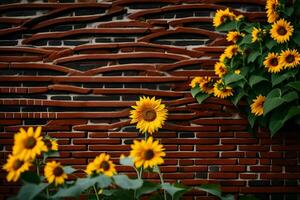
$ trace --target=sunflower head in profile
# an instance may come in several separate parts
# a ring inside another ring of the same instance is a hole
[[[231,21],[236,19],[236,15],[227,8],[228,9],[222,10],[217,10],[215,15],[213,19],[213,26],[216,27],[220,26],[222,24],[227,21]]]
[[[43,140],[44,143],[47,147],[48,151],[58,151],[58,145],[56,140],[52,138],[48,137],[45,137]]]
[[[16,182],[19,178],[22,173],[29,170],[30,166],[31,166],[31,162],[27,161],[20,160],[17,156],[13,155],[9,155],[8,160],[7,158],[7,163],[3,165],[3,169],[7,171],[8,173],[6,178],[8,182],[12,182],[10,181]]]
[[[214,96],[218,97],[219,98],[223,99],[225,98],[233,95],[233,89],[230,87],[225,85],[222,81],[223,80],[218,80],[214,85]]]
[[[298,51],[296,50],[298,49],[294,49],[292,50],[288,49],[286,50],[281,52],[280,56],[279,57],[280,63],[286,68],[295,68],[298,64],[299,66],[300,60],[300,55]]]
[[[13,154],[18,156],[21,160],[34,160],[37,155],[41,155],[42,152],[46,152],[48,147],[44,144],[43,139],[40,135],[41,135],[41,130],[43,129],[39,126],[40,127],[37,127],[35,131],[34,131],[33,127],[29,127],[27,131],[26,131],[22,128],[21,128],[19,133],[15,134],[14,139]]]
[[[214,80],[210,77],[204,76],[206,77],[201,77],[200,80],[200,87],[201,91],[205,92],[203,93],[212,94],[213,92],[214,84]]]
[[[220,78],[222,77],[228,73],[228,70],[225,64],[221,62],[216,62],[216,64],[214,65],[214,69],[216,76],[217,74]]]
[[[224,63],[225,63],[227,58],[225,53],[222,53],[219,58],[219,62]]]
[[[145,142],[145,140],[139,141],[135,140],[134,142],[135,143],[131,145],[130,157],[132,157],[137,168],[142,167],[146,168],[150,167],[151,168],[160,164],[164,163],[163,157],[166,155],[163,151],[164,151],[163,145],[159,144],[159,142],[157,141],[153,141],[153,137],[149,137]]]
[[[277,42],[279,43],[283,43],[289,41],[289,40],[293,33],[294,29],[290,22],[288,22],[284,19],[280,19],[273,24],[271,29],[270,30],[270,34],[273,39]]]
[[[279,17],[279,16],[276,10],[279,5],[279,4],[278,0],[267,0],[266,3],[266,11],[268,19],[269,24],[270,23],[274,23]]]
[[[251,114],[252,112],[255,116],[259,116],[263,115],[264,112],[263,105],[265,101],[265,96],[260,95],[255,98],[257,99],[254,99],[252,104],[250,105],[251,109]]]
[[[237,31],[231,31],[229,32],[228,33],[226,39],[227,41],[235,43],[241,38],[245,36],[245,34],[243,33],[241,33]]]
[[[265,35],[265,30],[264,32],[261,28],[257,28],[255,26],[252,30],[251,35],[252,35],[252,39],[251,42],[253,43],[257,41],[261,41],[264,35]]]
[[[189,85],[191,88],[195,88],[196,86],[200,84],[201,77],[195,77],[195,79],[194,77]]]
[[[85,170],[87,174],[91,175],[95,173],[98,174],[102,173],[103,174],[108,176],[112,176],[117,173],[116,172],[116,171],[114,163],[110,160],[110,155],[109,155],[105,153],[101,153],[100,155],[96,157],[93,161],[88,164],[86,170]]]
[[[54,183],[55,185],[59,185],[64,183],[67,178],[67,174],[64,171],[63,167],[59,162],[54,161],[46,163],[44,170],[44,174],[46,179],[47,179],[48,183]]]
[[[234,56],[239,55],[237,54],[241,53],[241,50],[238,45],[230,45],[227,47],[226,48],[224,52],[226,58],[230,59]]]
[[[131,124],[132,123],[137,123],[137,128],[141,131],[139,132],[152,134],[162,127],[163,124],[167,117],[167,111],[164,104],[161,104],[161,100],[159,99],[156,100],[153,96],[150,100],[150,97],[140,97],[140,100],[136,102],[136,106],[132,106],[133,110],[130,111]]]
[[[283,65],[282,64],[279,59],[279,55],[275,53],[268,53],[268,54],[263,63],[265,67],[268,71],[268,72],[273,73],[277,73],[284,69]]]

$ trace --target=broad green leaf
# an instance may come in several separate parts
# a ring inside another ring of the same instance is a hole
[[[199,104],[200,104],[210,96],[209,94],[203,93],[199,93],[198,95],[197,93],[196,99]]]
[[[280,97],[281,95],[281,90],[278,88],[273,89],[271,92],[269,92],[266,98],[269,99],[273,98],[274,97]]]
[[[250,113],[248,115],[248,120],[251,127],[252,129],[254,127],[255,123],[255,122],[257,118],[256,116]]]
[[[204,184],[202,185],[194,188],[200,190],[200,191],[204,191],[208,193],[216,196],[221,198],[222,194],[221,190],[220,185],[216,184]]]
[[[285,102],[283,98],[281,97],[274,97],[270,98],[266,98],[266,99],[263,106],[264,112],[263,116],[264,115],[265,117],[268,113],[276,108],[277,108]]]
[[[271,49],[277,44],[276,41],[272,40],[274,39],[270,39],[266,41],[266,47],[269,49]]]
[[[287,72],[282,74],[282,73],[277,74],[273,74],[271,77],[271,79],[273,87],[283,82],[283,81],[292,77],[294,77],[295,71],[293,70],[289,70],[291,71],[287,71]]]
[[[41,182],[40,178],[35,172],[29,171],[25,171],[27,172],[23,172],[21,175],[21,180],[25,182],[26,183],[33,183],[37,184]]]
[[[282,97],[287,103],[288,101],[288,103],[293,101],[299,98],[298,95],[298,93],[294,91],[292,92],[290,92],[286,94]]]
[[[160,188],[160,184],[150,182],[146,181],[145,180],[141,188],[137,189],[136,192],[136,197],[139,198],[142,196],[142,195],[151,193],[159,189]]]
[[[236,107],[239,102],[246,94],[243,90],[241,90],[237,91],[237,94],[232,97],[231,100],[234,105],[235,105]]]
[[[58,151],[54,151],[50,150],[50,151],[44,153],[43,156],[43,160],[44,164],[46,160],[48,157],[59,157],[60,155]]]
[[[252,35],[250,34],[248,34],[242,39],[241,44],[250,44],[252,41]]]
[[[56,198],[74,197],[79,197],[82,192],[83,191],[84,191],[80,186],[75,184],[76,185],[73,185],[67,188],[59,188],[59,191],[53,196],[51,197],[55,199]]]
[[[126,166],[134,166],[134,162],[132,158],[130,157],[122,157],[124,158],[120,158],[120,164]]]
[[[252,50],[252,52],[248,55],[247,59],[247,63],[253,62],[257,59],[260,54],[258,51],[254,50]]]
[[[230,22],[226,22],[221,25],[215,29],[218,31],[224,32],[234,30],[236,29],[237,23],[236,21],[228,21]]]
[[[186,188],[178,187],[174,186],[176,185],[172,185],[169,183],[163,183],[162,185],[161,183],[161,188],[165,190],[165,191],[171,195],[172,198],[172,200],[177,192],[181,192],[186,191]]]
[[[287,8],[283,11],[286,15],[290,17],[294,11],[294,8],[292,7],[288,7],[290,8]]]
[[[198,85],[197,86],[191,89],[191,93],[194,98],[198,93],[202,92],[201,91]]]
[[[284,119],[283,120],[284,123],[295,116],[300,115],[300,106],[298,105],[299,106],[294,106],[290,107],[290,108],[287,114],[286,114]]]
[[[28,183],[24,185],[23,185],[19,191],[18,196],[17,194],[17,199],[22,200],[29,200],[33,199],[39,195],[48,185],[47,183],[43,183],[37,184]]]
[[[71,174],[77,170],[70,166],[66,166],[64,167],[63,168],[64,172],[68,174]]]
[[[291,82],[288,84],[286,85],[297,90],[298,91],[300,91],[300,81],[294,81],[296,82]]]
[[[296,44],[300,46],[300,31],[296,31],[294,35],[293,33],[293,40]]]
[[[128,176],[124,175],[117,175],[113,176],[113,178],[116,184],[120,187],[124,189],[137,189],[141,187],[143,183],[143,180],[141,179],[129,179]]]
[[[249,79],[249,85],[252,87],[257,84],[263,81],[268,81],[268,79],[262,76],[254,75],[252,75]]]
[[[127,190],[121,189],[117,189],[115,191],[114,189],[112,196],[108,198],[110,199],[113,200],[134,200],[134,190]]]
[[[233,73],[231,73],[224,76],[224,81],[225,85],[229,85],[228,84],[242,80],[244,77],[241,75]]]
[[[282,120],[284,116],[282,110],[277,110],[279,111],[274,112],[271,117],[269,121],[270,121],[269,123],[269,127],[271,134],[272,137],[282,128],[284,124]]]
[[[92,178],[95,179],[96,182],[98,187],[103,188],[104,188],[108,187],[111,183],[112,182],[111,178],[105,175],[99,175],[95,177]]]

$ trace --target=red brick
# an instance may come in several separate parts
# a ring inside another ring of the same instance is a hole
[[[255,144],[257,143],[257,139],[251,138],[246,138],[248,139],[244,138],[246,139],[222,139],[221,142],[223,144]]]
[[[188,165],[186,166],[190,165],[194,165],[194,160],[192,160],[180,159],[179,161],[179,165],[181,166],[185,166]]]
[[[244,152],[221,152],[221,158],[239,158],[244,157]]]
[[[167,152],[167,153],[166,157],[171,158],[169,157],[176,158],[213,158],[218,157],[218,153],[212,152]]]
[[[243,179],[257,179],[258,178],[258,174],[254,173],[252,174],[248,174],[244,173],[246,174],[240,174],[240,178]]]
[[[73,139],[73,143],[76,144],[120,144],[121,142],[121,140],[119,139]]]
[[[244,166],[233,166],[227,165],[225,166],[221,166],[221,171],[226,172],[242,172],[246,170],[246,167]]]
[[[257,159],[249,158],[239,158],[239,159],[238,163],[242,165],[254,165],[258,163],[258,160]]]
[[[211,165],[229,165],[236,164],[237,162],[237,160],[235,159],[203,159],[199,160],[195,160],[195,164],[198,165],[206,165],[204,164]]]
[[[179,167],[179,171],[182,172],[195,172],[204,171],[208,171],[208,167],[206,166],[186,166],[184,167]]]
[[[182,151],[193,151],[194,150],[194,146],[192,145],[180,145],[179,150]]]
[[[269,151],[270,149],[270,147],[268,146],[250,145],[244,145],[246,146],[240,145],[239,148],[240,151],[257,151],[255,152],[260,151]]]
[[[236,173],[218,172],[212,172],[210,173],[209,174],[209,178],[214,179],[234,179],[238,177],[238,174]]]
[[[250,171],[253,172],[265,172],[270,171],[270,166],[250,166]]]
[[[236,149],[236,146],[234,145],[198,145],[200,146],[196,146],[196,150],[199,151],[231,151]]]

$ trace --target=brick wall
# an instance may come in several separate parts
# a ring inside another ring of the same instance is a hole
[[[188,85],[193,76],[214,75],[213,66],[226,43],[222,34],[213,31],[212,18],[214,10],[230,7],[243,14],[251,21],[264,21],[264,1],[255,1],[235,0],[230,2],[223,0],[138,0],[119,0],[111,2],[102,1],[66,0],[56,3],[56,1],[2,0],[0,8],[0,132],[1,164],[11,150],[13,134],[21,127],[36,125],[42,125],[44,131],[57,138],[60,144],[61,158],[56,159],[63,163],[80,168],[85,166],[90,159],[102,152],[109,152],[116,161],[121,153],[129,150],[133,139],[139,137],[135,128],[129,124],[129,108],[141,95],[156,96],[163,99],[169,110],[169,118],[163,129],[155,136],[160,139],[167,149],[166,163],[161,167],[167,181],[180,181],[188,185],[196,185],[209,182],[222,184],[224,192],[254,194],[264,200],[286,199],[291,200],[300,199],[299,192],[300,167],[299,162],[300,143],[297,134],[286,131],[286,136],[280,135],[272,139],[266,131],[260,131],[256,137],[247,132],[247,122],[229,102],[212,98],[200,105],[191,97]],[[4,182],[5,173],[1,172],[0,198],[15,191],[17,187]],[[188,199],[207,194],[191,192]],[[132,173],[127,167],[119,167],[117,171]],[[158,178],[153,175],[148,178]]]

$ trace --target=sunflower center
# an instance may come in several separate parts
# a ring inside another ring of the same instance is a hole
[[[150,160],[154,157],[154,153],[153,150],[149,149],[150,150],[146,150],[144,153],[144,156],[145,160]]]
[[[277,33],[282,36],[286,34],[287,32],[288,31],[284,28],[286,27],[281,26],[277,29]]]
[[[288,55],[286,58],[286,62],[291,63],[295,61],[295,57],[292,55]]]
[[[44,142],[48,149],[51,149],[52,147],[52,143],[49,139],[45,139]]]
[[[64,172],[62,168],[59,166],[57,167],[53,170],[53,174],[57,177],[61,176]]]
[[[232,53],[234,55],[236,55],[238,51],[238,49],[236,48],[232,48],[231,54]]]
[[[100,166],[100,168],[101,168],[105,171],[109,170],[110,166],[110,165],[107,161],[103,161]]]
[[[144,120],[149,122],[155,120],[155,119],[157,115],[155,111],[156,110],[150,109],[145,109],[147,110],[143,111],[142,115]]]
[[[19,169],[24,163],[24,161],[18,160],[16,160],[13,164],[13,168],[15,171]]]
[[[276,58],[272,58],[270,61],[270,65],[273,66],[277,66],[278,64],[278,59]]]
[[[25,144],[24,145],[26,149],[33,149],[31,148],[35,147],[36,143],[37,143],[35,138],[31,136],[32,137],[28,137],[25,141]]]
[[[229,21],[229,17],[227,15],[223,15],[222,17],[221,15],[220,21],[223,23],[227,21],[228,19]]]

